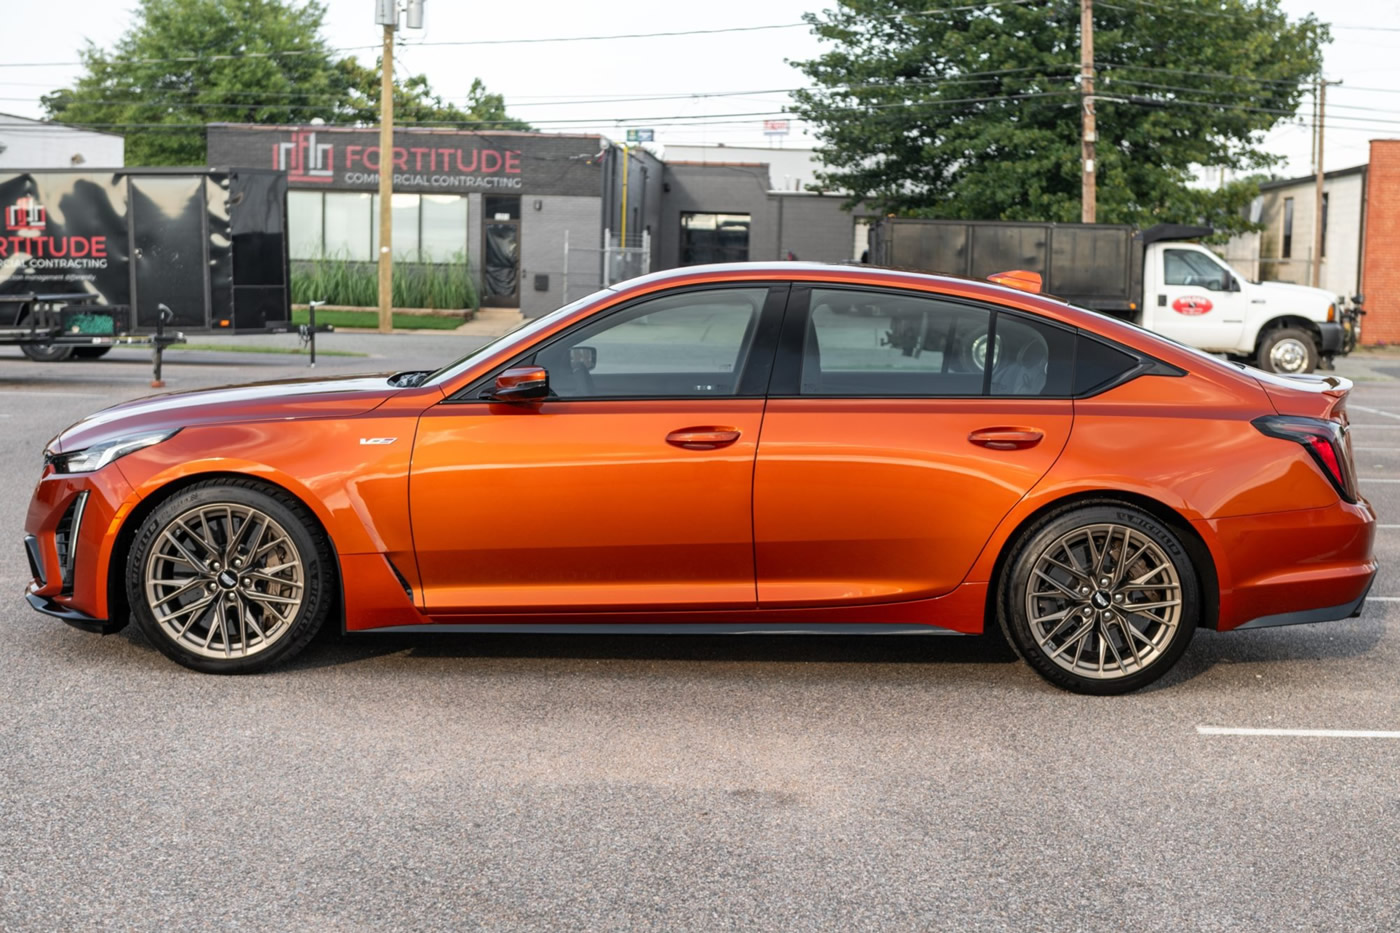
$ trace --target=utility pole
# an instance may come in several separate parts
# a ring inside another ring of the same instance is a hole
[[[1311,270],[1311,286],[1319,287],[1324,240],[1323,233],[1324,173],[1324,144],[1326,88],[1330,84],[1341,84],[1341,80],[1327,81],[1319,77],[1316,86],[1317,117],[1316,122],[1316,165],[1314,231]]]
[[[1081,221],[1087,224],[1096,222],[1096,170],[1095,159],[1096,125],[1094,105],[1093,0],[1081,0],[1081,77],[1082,109],[1082,164],[1083,168],[1081,201],[1082,207]]]
[[[392,212],[394,157],[393,134],[393,44],[399,16],[398,0],[376,0],[376,23],[382,26],[383,33],[378,184],[379,210],[378,297],[378,331],[387,334],[392,330],[392,288],[393,266],[392,239]],[[424,0],[407,0],[407,27],[413,29],[422,29]]]

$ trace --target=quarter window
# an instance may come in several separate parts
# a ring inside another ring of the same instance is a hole
[[[638,397],[685,397],[734,396],[753,340],[756,325],[769,291],[765,288],[711,289],[655,298],[607,316],[538,351],[533,362],[548,371],[552,393],[562,399]]]

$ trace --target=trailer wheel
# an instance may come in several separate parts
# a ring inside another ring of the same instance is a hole
[[[108,354],[113,347],[107,346],[92,346],[90,347],[72,347],[74,359],[98,359]]]
[[[33,360],[41,362],[58,362],[68,360],[73,354],[74,348],[70,346],[57,346],[50,343],[40,344],[21,344],[20,348],[24,355]]]

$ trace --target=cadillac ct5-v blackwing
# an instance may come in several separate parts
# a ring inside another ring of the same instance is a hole
[[[294,655],[329,618],[348,631],[513,631],[978,633],[998,625],[1030,666],[1057,685],[1089,693],[1122,693],[1157,679],[1181,656],[1196,628],[1229,629],[1342,619],[1358,612],[1374,574],[1372,508],[1358,494],[1348,435],[1345,379],[1275,377],[1194,352],[1125,323],[1033,293],[1035,276],[1014,272],[995,284],[866,268],[786,263],[694,267],[638,278],[563,308],[438,371],[268,384],[160,396],[119,404],[67,428],[48,448],[26,524],[33,607],[84,628],[112,632],[131,618],[158,649],[188,667],[215,673],[255,671]]]

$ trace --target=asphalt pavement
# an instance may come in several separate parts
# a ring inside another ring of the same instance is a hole
[[[0,556],[0,748],[0,929],[497,930],[1393,930],[1400,927],[1400,561],[1400,356],[1343,362],[1342,370],[1364,377],[1351,399],[1361,488],[1382,516],[1377,551],[1384,567],[1360,619],[1234,634],[1200,633],[1175,671],[1146,691],[1119,698],[1078,697],[1049,687],[994,640],[968,638],[463,636],[346,638],[327,630],[294,663],[259,677],[214,678],[175,667],[130,629],[102,639],[32,612],[20,597],[29,577],[19,538],[44,441],[92,409],[150,392],[147,354],[123,349],[100,361],[38,365],[0,347],[0,528],[10,537]],[[481,338],[332,335],[321,346],[372,353],[369,357],[323,357],[316,374],[434,367],[472,348]],[[304,358],[189,350],[169,355],[169,389],[306,376]],[[1325,735],[1233,735],[1237,729],[1322,730]]]

